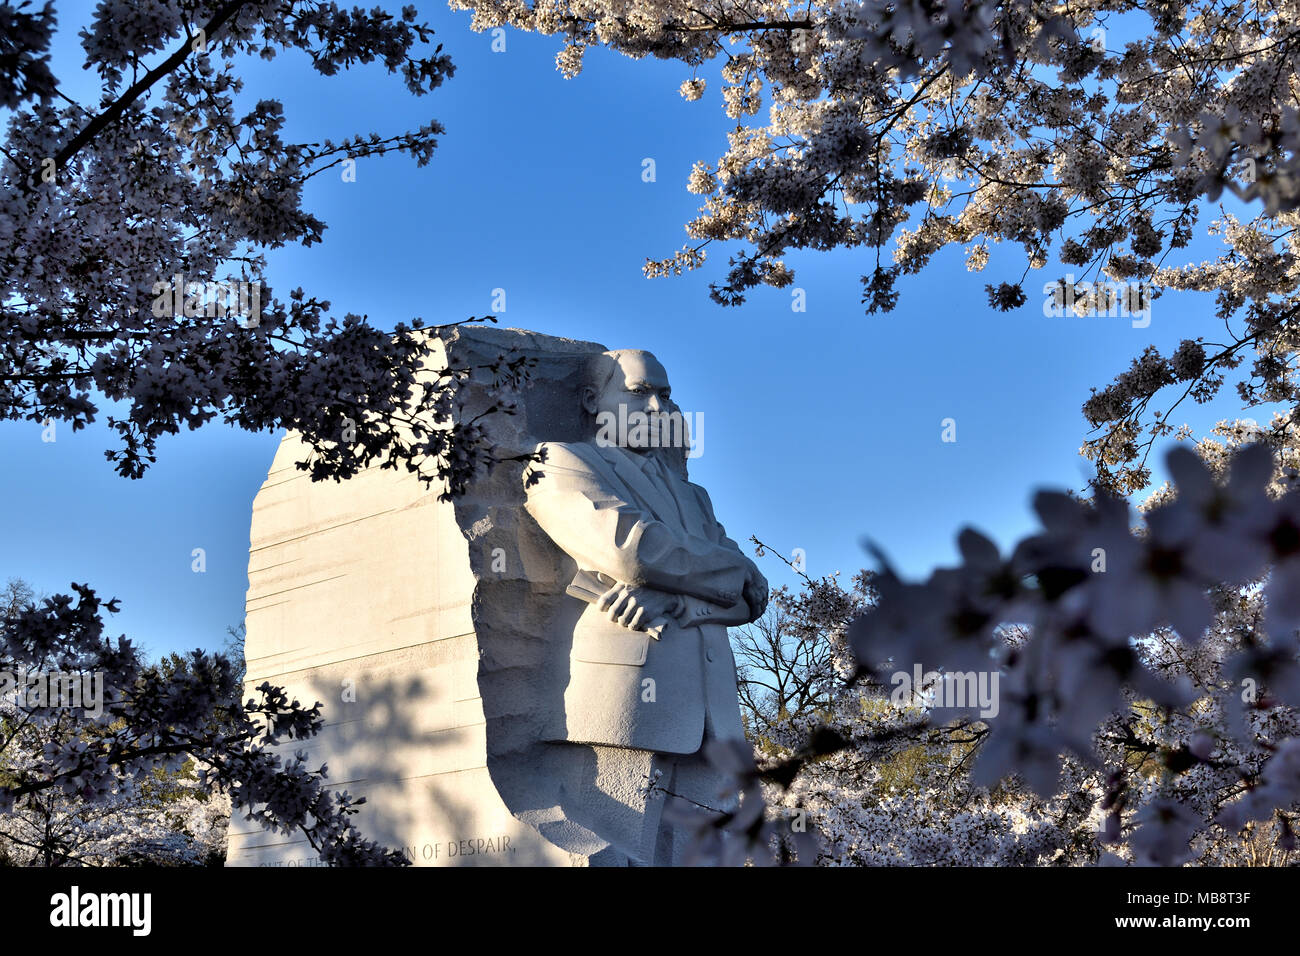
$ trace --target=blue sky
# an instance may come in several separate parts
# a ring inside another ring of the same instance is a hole
[[[984,274],[967,273],[960,252],[940,255],[922,276],[902,279],[900,305],[891,315],[863,315],[859,277],[874,261],[868,250],[791,255],[808,310],[792,312],[791,290],[760,289],[739,309],[711,303],[707,285],[722,278],[730,249],[714,246],[703,269],[679,278],[644,279],[644,259],[669,255],[688,240],[682,228],[701,202],[684,187],[694,160],[716,161],[730,123],[722,113],[714,69],[703,100],[687,104],[676,89],[691,71],[683,65],[589,50],[583,75],[567,81],[553,68],[558,40],[508,32],[505,53],[492,53],[490,35],[470,32],[468,14],[427,2],[418,6],[457,66],[456,76],[429,97],[412,98],[397,79],[369,66],[325,79],[297,53],[247,64],[245,97],[282,99],[288,121],[285,137],[309,141],[375,131],[385,136],[437,117],[448,130],[423,170],[402,156],[361,160],[352,184],[327,174],[310,183],[304,205],[330,225],[321,245],[272,252],[269,279],[282,293],[296,285],[385,326],[419,316],[432,323],[489,313],[494,288],[507,290],[501,325],[656,352],[669,371],[676,401],[705,418],[705,454],[691,465],[732,537],[744,543],[752,533],[786,554],[802,547],[813,575],[865,566],[862,537],[874,539],[904,571],[918,575],[955,558],[955,533],[971,523],[1006,545],[1034,527],[1029,498],[1038,486],[1080,487],[1088,468],[1076,452],[1087,434],[1080,403],[1150,343],[1166,350],[1183,338],[1220,331],[1209,296],[1171,295],[1158,300],[1150,327],[1136,330],[1126,318],[1044,318],[1040,285],[1066,271],[1055,266],[1029,276],[1029,305],[1008,315],[989,310],[983,286],[1021,276],[1021,250],[997,247]],[[279,438],[212,425],[161,442],[159,463],[139,482],[119,478],[102,455],[112,439],[101,425],[44,444],[37,424],[0,422],[6,516],[0,536],[0,579],[19,575],[47,593],[83,581],[123,602],[111,625],[155,653],[223,643],[226,626],[242,621],[251,505]],[[63,3],[54,72],[86,101],[75,35],[87,5]],[[1199,432],[1240,410],[1227,392],[1216,405],[1179,411]],[[760,560],[773,585],[796,583],[784,564]],[[942,420],[957,422],[957,442],[941,442]],[[204,547],[208,570],[193,573],[191,552]],[[641,180],[645,157],[656,162],[657,182]]]

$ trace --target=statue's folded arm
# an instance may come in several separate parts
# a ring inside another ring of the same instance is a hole
[[[746,577],[748,563],[738,549],[725,547],[696,534],[676,532],[614,491],[576,455],[561,446],[551,444],[542,477],[528,489],[527,510],[551,539],[583,568],[598,571],[632,586],[648,586],[671,593],[689,595],[725,608],[733,606],[740,597]]]

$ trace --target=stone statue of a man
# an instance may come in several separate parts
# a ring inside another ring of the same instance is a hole
[[[768,599],[767,581],[719,524],[705,489],[687,481],[680,412],[671,399],[667,372],[652,354],[637,349],[600,353],[592,357],[580,398],[594,437],[586,442],[544,443],[545,463],[526,482],[526,509],[549,537],[576,565],[568,595],[587,603],[573,629],[562,729],[553,738],[562,745],[586,745],[597,754],[592,777],[568,788],[565,815],[609,845],[590,859],[593,864],[670,865],[681,862],[687,837],[661,821],[663,799],[645,794],[647,782],[702,806],[718,808],[720,776],[705,760],[701,749],[710,738],[743,740],[734,664],[726,627],[750,622],[763,613]],[[635,427],[608,428],[609,424],[629,422]]]

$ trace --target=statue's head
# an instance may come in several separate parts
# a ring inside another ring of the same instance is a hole
[[[652,449],[673,452],[668,458],[684,460],[689,444],[689,434],[682,443],[683,427],[680,408],[671,400],[671,390],[666,370],[651,352],[635,349],[610,351],[593,355],[588,363],[586,379],[581,391],[581,402],[593,431],[599,433],[604,423],[628,422],[633,425],[643,417],[649,420],[650,428],[620,428],[619,444],[634,452],[643,453]],[[674,423],[677,429],[676,441],[671,434]],[[676,416],[677,422],[669,423],[668,416]]]
[[[596,354],[590,359],[581,397],[583,409],[594,420],[606,412],[618,417],[621,405],[625,417],[635,411],[647,414],[668,411],[675,407],[670,402],[671,391],[666,371],[652,353],[642,350],[618,350]]]

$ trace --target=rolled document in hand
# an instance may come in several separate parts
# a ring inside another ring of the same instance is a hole
[[[604,593],[618,584],[617,580],[600,572],[592,572],[579,569],[573,580],[566,588],[566,594],[592,604],[597,602]],[[667,618],[661,616],[656,618],[643,629],[652,639],[659,640],[662,632],[669,622]]]

